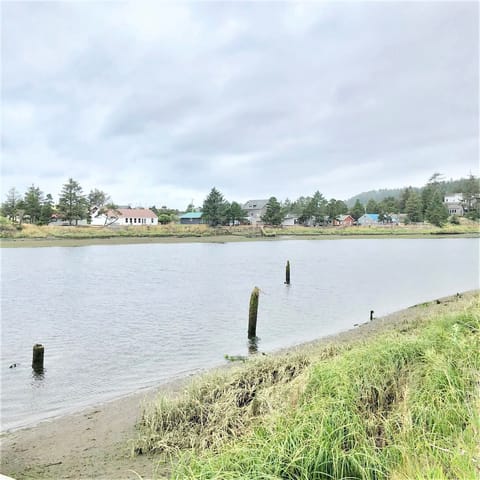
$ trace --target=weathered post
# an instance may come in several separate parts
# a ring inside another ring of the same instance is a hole
[[[44,346],[40,344],[35,344],[33,347],[32,366],[33,370],[38,373],[42,372],[44,368]]]
[[[257,316],[258,310],[259,292],[260,292],[258,287],[254,287],[254,288],[251,294],[250,300],[249,313],[248,336],[249,339],[256,337],[256,332]]]
[[[371,322],[374,318],[374,312],[372,309],[370,312],[370,320]]]
[[[290,285],[290,263],[287,259],[286,270],[286,277],[285,284]]]

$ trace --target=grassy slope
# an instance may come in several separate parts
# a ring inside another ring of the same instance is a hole
[[[160,401],[145,412],[136,446],[137,450],[180,454],[180,460],[174,469],[173,478],[262,479],[392,478],[397,479],[419,478],[440,479],[476,478],[480,475],[479,440],[480,303],[478,296],[467,308],[407,325],[371,340],[348,345],[329,345],[310,355],[288,355],[251,361],[233,371],[209,376],[195,384],[180,400]]]

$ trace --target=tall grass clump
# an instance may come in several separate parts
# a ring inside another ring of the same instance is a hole
[[[277,400],[276,391],[283,385],[291,383],[303,372],[309,363],[304,355],[287,355],[279,357],[262,357],[249,361],[241,367],[226,371],[219,371],[202,376],[191,384],[180,398],[169,399],[161,396],[151,404],[146,406],[138,426],[138,437],[134,444],[134,452],[139,453],[155,452],[171,454],[183,449],[201,450],[221,445],[231,438],[237,437],[248,428],[253,418],[263,415],[273,409]]]
[[[394,332],[353,347],[339,355],[316,362],[308,368],[308,380],[297,403],[284,410],[281,416],[269,413],[242,437],[228,443],[218,452],[204,451],[182,456],[173,474],[173,478],[262,479],[400,479],[421,478],[442,479],[479,478],[479,458],[480,312],[478,299],[464,311],[432,318],[430,322],[404,332]]]

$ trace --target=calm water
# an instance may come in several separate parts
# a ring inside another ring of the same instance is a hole
[[[68,412],[222,363],[224,354],[241,355],[249,352],[246,337],[249,295],[255,284],[261,288],[258,327],[259,349],[266,352],[351,328],[354,323],[367,321],[372,308],[378,316],[424,301],[466,290],[479,288],[479,239],[353,239],[328,241],[292,240],[269,242],[213,244],[161,244],[64,248],[6,249],[1,250],[2,301],[1,404],[2,430],[30,424],[42,419]],[[31,347],[36,342],[45,344],[45,374],[40,377],[31,374]],[[288,258],[292,267],[292,286],[284,286],[284,266]],[[17,368],[9,369],[12,363],[20,364]]]

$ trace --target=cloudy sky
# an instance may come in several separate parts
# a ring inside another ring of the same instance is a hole
[[[166,206],[182,209],[192,200],[199,206],[214,185],[230,200],[243,201],[253,198],[294,198],[320,190],[326,197],[344,199],[369,189],[423,185],[434,171],[453,178],[479,173],[479,4],[475,2],[209,2],[164,3],[96,1],[28,2],[1,2],[2,132],[2,201],[11,186],[23,193],[32,183],[56,197],[69,176],[80,182],[86,194],[95,187],[106,191],[117,204]]]

